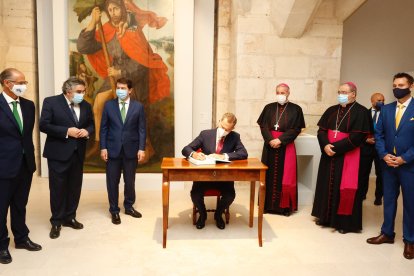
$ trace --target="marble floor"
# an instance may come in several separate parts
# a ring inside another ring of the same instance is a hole
[[[170,204],[170,215],[167,248],[162,249],[162,212],[160,191],[138,190],[136,208],[143,214],[143,218],[137,219],[121,214],[122,224],[112,225],[107,208],[107,198],[104,181],[101,185],[101,189],[83,189],[82,196],[77,217],[85,226],[84,230],[62,229],[61,237],[55,240],[49,239],[49,195],[47,179],[35,177],[33,184],[28,205],[27,223],[31,231],[30,238],[43,246],[43,250],[38,252],[29,252],[25,250],[16,250],[12,241],[10,251],[14,261],[7,265],[0,265],[0,275],[173,275],[334,275],[414,275],[414,260],[406,260],[403,256],[403,244],[401,235],[401,223],[402,213],[400,208],[396,222],[396,243],[378,246],[366,244],[365,239],[378,234],[382,218],[382,207],[373,206],[373,192],[371,188],[368,198],[364,203],[364,230],[358,234],[351,233],[343,235],[329,228],[317,227],[310,215],[311,205],[299,206],[298,212],[289,217],[265,214],[263,228],[263,248],[258,247],[257,234],[257,215],[255,215],[254,228],[248,228],[248,208],[249,190],[242,185],[236,187],[237,198],[231,208],[230,224],[223,230],[216,229],[211,213],[208,218],[206,228],[198,231],[191,223],[191,201],[189,197],[189,184],[180,189],[171,191]],[[214,200],[207,203],[214,205]]]

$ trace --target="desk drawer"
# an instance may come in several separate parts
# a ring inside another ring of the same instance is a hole
[[[207,170],[203,169],[193,169],[191,170],[169,170],[169,180],[172,181],[259,181],[260,177],[260,170],[252,170],[216,169]]]

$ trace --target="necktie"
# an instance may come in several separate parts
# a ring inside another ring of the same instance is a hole
[[[375,108],[374,111],[373,120],[374,130],[376,128],[378,113],[378,112]]]
[[[222,136],[219,140],[217,144],[216,152],[218,155],[221,151],[223,147],[224,143],[225,136]]]
[[[405,107],[404,105],[400,104],[398,104],[398,109],[395,120],[396,128],[397,130],[400,123],[403,113],[404,112],[402,112]]]
[[[121,116],[123,124],[125,122],[126,114],[125,104],[127,104],[123,101],[121,101],[122,106],[121,109]]]
[[[13,101],[12,104],[13,106],[13,110],[12,110],[14,117],[16,120],[19,127],[21,134],[23,131],[23,127],[21,119],[17,109],[17,103],[18,103],[17,101]]]
[[[403,113],[404,112],[402,112],[405,106],[402,104],[398,104],[398,109],[395,120],[396,129],[398,129],[398,127],[400,123]],[[396,151],[395,145],[393,150],[395,155],[396,153],[397,155]]]
[[[70,106],[71,111],[75,121],[76,125],[80,124],[79,123],[79,122],[78,118],[74,109],[74,103],[71,103]]]

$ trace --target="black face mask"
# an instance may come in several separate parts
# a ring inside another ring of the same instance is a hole
[[[410,89],[408,88],[400,89],[402,88],[395,88],[393,89],[393,93],[395,97],[395,98],[400,99],[411,93]]]

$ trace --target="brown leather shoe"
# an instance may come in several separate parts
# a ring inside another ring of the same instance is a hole
[[[394,238],[389,237],[384,234],[380,234],[379,236],[375,237],[374,237],[367,239],[367,243],[372,244],[381,244],[386,243],[393,244],[394,242]]]
[[[405,243],[404,252],[403,254],[406,259],[414,259],[414,244]]]

